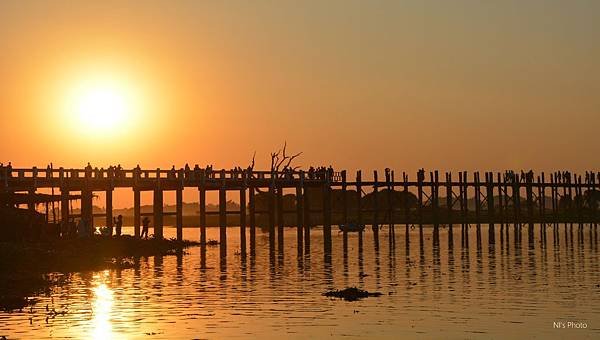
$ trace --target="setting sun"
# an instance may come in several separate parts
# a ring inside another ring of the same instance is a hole
[[[136,124],[140,114],[139,96],[134,85],[116,77],[102,76],[104,77],[92,77],[75,83],[67,94],[67,105],[66,109],[67,117],[74,130],[89,137],[104,136],[112,137],[129,130],[132,126]]]

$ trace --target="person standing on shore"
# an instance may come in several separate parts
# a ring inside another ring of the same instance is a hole
[[[148,230],[150,221],[146,215],[142,221],[142,229],[141,238],[143,238],[147,239],[148,237]]]

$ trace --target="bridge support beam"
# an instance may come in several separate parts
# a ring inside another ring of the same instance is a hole
[[[134,237],[139,238],[140,236],[141,219],[140,202],[140,193],[139,189],[135,188],[133,189],[134,199]]]
[[[87,188],[82,190],[81,205],[81,218],[85,224],[89,229],[90,233],[93,233],[93,205],[92,201],[93,197],[93,192]]]
[[[70,217],[69,204],[69,190],[66,188],[60,188],[61,200],[60,208],[61,216],[61,230],[63,236],[69,234],[69,221]]]
[[[278,249],[278,253],[282,256],[284,252],[284,217],[283,208],[284,210],[283,201],[283,187],[279,186],[277,189],[276,201],[277,219],[277,235]]]
[[[227,212],[226,207],[227,202],[226,197],[226,189],[222,188],[219,191],[219,217],[220,247],[220,251],[221,257],[226,257],[227,241],[227,220],[226,216]]]
[[[239,192],[240,198],[239,196],[240,204],[240,246],[241,256],[244,257],[246,256],[246,199],[246,190],[244,186]]]
[[[302,255],[303,247],[303,237],[304,215],[304,197],[303,190],[304,178],[304,174],[302,171],[300,175],[300,180],[296,188],[296,217],[297,239],[297,252],[300,257]]]
[[[154,237],[157,239],[163,239],[163,190],[157,187],[154,191],[153,207],[154,227]]]
[[[106,198],[105,202],[106,210],[105,219],[106,217],[106,225],[109,230],[110,235],[112,236],[113,232],[113,193],[112,188],[110,188],[106,190]]]
[[[183,238],[183,199],[182,197],[183,193],[183,189],[179,187],[176,191],[176,220],[177,240],[182,242]]]
[[[206,244],[207,239],[206,236],[206,190],[202,187],[203,188],[199,188],[199,207],[200,239],[200,243],[203,248]]]

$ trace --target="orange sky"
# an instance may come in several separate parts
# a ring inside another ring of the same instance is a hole
[[[269,152],[287,140],[291,151],[304,151],[300,164],[332,164],[339,168],[372,170],[388,167],[412,172],[421,167],[448,170],[500,170],[511,168],[598,170],[599,143],[595,140],[600,120],[600,3],[595,1],[515,1],[489,2],[469,1],[435,2],[424,1],[380,2],[353,1],[259,2],[150,1],[114,2],[8,1],[0,1],[0,161],[22,166],[54,164],[68,166],[121,164],[148,167],[212,163],[216,167],[247,166],[255,149],[259,166],[268,166]],[[109,78],[136,93],[135,119],[107,134],[90,134],[64,111],[64,103],[73,87],[97,76]]]

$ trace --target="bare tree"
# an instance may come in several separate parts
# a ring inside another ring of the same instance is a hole
[[[251,170],[253,170],[255,165],[255,161],[256,151],[254,151],[251,163],[248,168]]]
[[[287,148],[287,142],[284,142],[283,148],[271,153],[271,172],[278,172],[288,170],[296,170],[301,166],[292,166],[292,162],[303,153],[301,152],[290,155],[286,154]]]
[[[294,166],[293,163],[303,152],[299,152],[291,155],[287,154],[287,142],[284,142],[283,147],[275,152],[271,152],[271,163],[270,170],[275,173],[279,176],[284,176],[286,175],[280,172],[283,172],[291,170],[293,171],[300,168],[300,166]],[[253,169],[255,165],[255,161],[256,151],[254,153],[251,164],[248,168]],[[258,192],[263,192],[258,188],[254,188]]]

